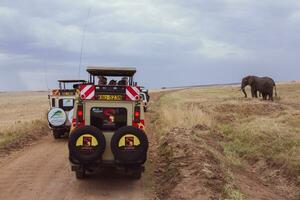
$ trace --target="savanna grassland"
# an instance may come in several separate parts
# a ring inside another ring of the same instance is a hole
[[[158,93],[153,94],[153,99],[148,116],[148,125],[153,132],[157,142],[151,151],[158,151],[153,153],[156,182],[156,191],[158,199],[299,199],[300,169],[300,83],[290,83],[277,85],[278,96],[274,102],[249,98],[245,99],[237,86],[209,87],[188,89]]]
[[[278,97],[272,102],[249,98],[245,99],[237,86],[226,86],[195,88],[178,90],[158,91],[151,93],[151,103],[146,116],[146,130],[150,143],[149,158],[146,165],[146,172],[143,176],[143,180],[132,186],[133,190],[127,192],[129,196],[145,191],[147,197],[152,197],[154,192],[155,199],[230,199],[234,200],[249,199],[262,199],[266,200],[283,199],[300,200],[300,83],[278,84]],[[34,140],[41,138],[41,136],[49,133],[46,117],[48,106],[47,92],[18,92],[16,93],[0,93],[0,155],[5,154],[16,148],[20,148]],[[63,183],[69,184],[72,177],[69,173],[65,141],[55,141],[50,137],[41,144],[31,149],[21,157],[22,162],[12,163],[15,169],[20,169],[19,165],[29,159],[26,167],[34,173],[48,158],[46,151],[60,152],[48,164],[41,172],[41,177],[36,176],[37,182],[34,192],[40,192],[39,185],[48,185],[54,177]],[[111,183],[117,187],[111,190],[106,188],[108,179],[104,179],[102,187],[111,195],[120,194],[128,182],[115,179]],[[81,187],[89,186],[86,190],[89,196],[90,187],[94,187],[95,198],[99,198],[103,193],[93,181],[81,182]],[[13,186],[23,183],[24,177],[20,175],[20,182],[11,180]],[[52,172],[51,176],[40,182],[39,178],[44,177],[44,169],[46,174]],[[21,188],[29,194],[34,194],[30,188],[26,190],[25,184]],[[75,194],[79,187],[75,185],[69,194]],[[36,165],[32,166],[36,161],[29,161],[33,154],[36,156],[30,160],[39,160]],[[52,191],[53,187],[49,187],[49,193],[61,195]],[[31,176],[27,181],[32,182]],[[11,179],[8,175],[7,181]],[[57,170],[52,169],[57,166]]]
[[[0,95],[0,108],[1,112],[0,119],[0,154],[5,154],[12,149],[17,148],[22,146],[29,140],[36,140],[40,136],[48,133],[49,130],[47,126],[46,117],[48,106],[47,92],[2,92]]]

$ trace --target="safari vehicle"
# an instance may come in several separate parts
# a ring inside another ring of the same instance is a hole
[[[150,99],[150,98],[149,94],[148,89],[147,89],[143,86],[141,86],[141,92],[146,94],[147,100],[148,103]]]
[[[80,85],[74,108],[74,115],[72,123],[72,128],[69,139],[69,158],[71,165],[71,169],[75,172],[78,179],[84,178],[87,171],[90,172],[105,168],[110,168],[122,170],[131,176],[132,178],[139,179],[144,169],[143,165],[146,161],[148,146],[148,140],[144,128],[144,111],[141,103],[139,87],[134,85],[133,77],[136,72],[136,68],[119,68],[97,67],[88,67],[87,71],[90,77],[88,83]],[[124,80],[127,80],[121,84],[108,85],[100,82],[105,77],[110,77],[114,79],[120,77]],[[96,84],[96,79],[99,79],[99,84]]]
[[[142,92],[141,91],[140,96],[141,98],[144,111],[145,112],[147,112],[148,104],[148,97],[146,93]]]
[[[72,117],[73,113],[74,102],[76,91],[76,86],[80,86],[78,85],[87,82],[84,80],[58,80],[59,85],[59,89],[53,89],[49,95],[48,94],[49,102],[48,121],[50,129],[52,130],[54,138],[57,139],[64,135],[69,133],[73,116]],[[72,87],[69,86],[72,85]]]

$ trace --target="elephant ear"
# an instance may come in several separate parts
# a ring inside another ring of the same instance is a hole
[[[251,86],[254,82],[254,77],[253,76],[249,76],[248,79],[249,86],[250,84]]]

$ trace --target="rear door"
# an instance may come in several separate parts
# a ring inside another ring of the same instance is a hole
[[[112,102],[108,101],[104,101],[86,100],[85,103],[85,115],[86,125],[92,125],[96,127],[102,131],[106,139],[106,149],[103,155],[103,161],[114,161],[114,157],[111,151],[110,143],[113,135],[115,131],[119,128],[123,126],[128,126],[132,125],[134,104],[132,102],[120,101],[116,101]]]

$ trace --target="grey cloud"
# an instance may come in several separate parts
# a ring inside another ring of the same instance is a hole
[[[84,42],[81,75],[85,78],[84,66],[91,65],[137,66],[139,70],[137,79],[147,86],[152,87],[228,82],[237,82],[244,74],[272,75],[278,80],[299,79],[296,73],[288,73],[291,71],[300,73],[297,67],[299,60],[297,53],[300,47],[300,3],[291,0],[274,2],[270,0],[257,1],[217,0],[208,1],[202,0],[193,0],[185,1],[175,0],[165,1],[161,0],[115,1],[99,1],[95,0],[81,1],[62,0],[46,1],[31,0],[27,1],[11,1],[5,0],[0,2],[0,65],[1,77],[15,74],[15,81],[9,83],[11,89],[40,89],[43,78],[45,62],[47,66],[47,78],[51,87],[55,86],[55,80],[62,77],[76,78],[78,74],[79,57],[83,28],[87,23]],[[26,77],[36,77],[26,83]],[[6,77],[0,80],[1,85],[5,84]],[[91,17],[87,18],[89,8]]]

